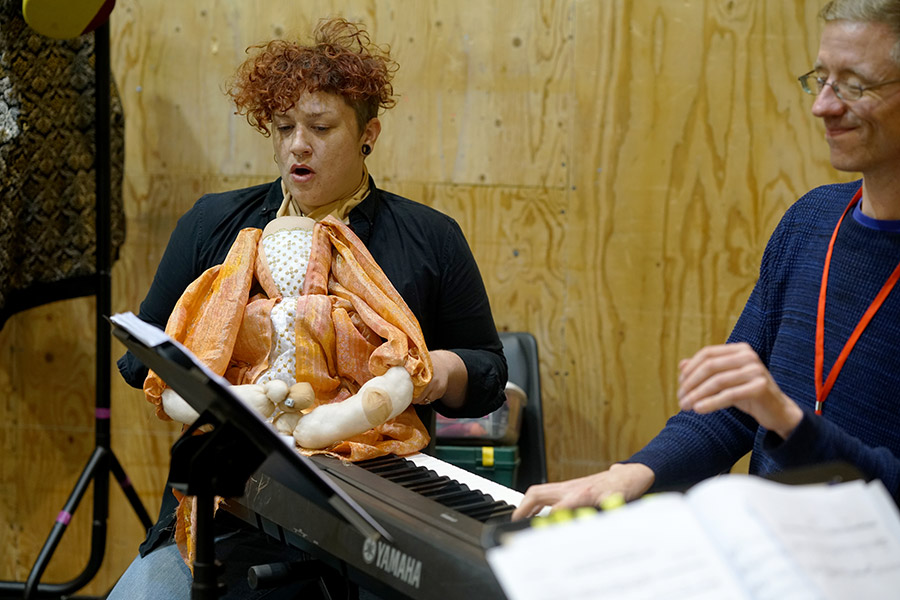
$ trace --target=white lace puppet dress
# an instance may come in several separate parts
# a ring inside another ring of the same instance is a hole
[[[273,327],[273,343],[269,358],[269,367],[256,379],[255,383],[264,385],[270,381],[280,379],[290,387],[296,383],[296,362],[295,325],[297,300],[301,296],[312,247],[314,221],[308,217],[284,216],[271,221],[263,231],[260,243],[273,281],[282,299],[271,309],[271,319]]]
[[[406,370],[401,367],[391,368],[383,375],[371,379],[360,388],[357,394],[334,403],[313,407],[315,399],[310,384],[297,381],[297,351],[296,337],[297,306],[302,293],[312,251],[315,220],[300,216],[281,216],[269,223],[263,231],[260,246],[273,283],[281,299],[271,308],[272,342],[267,368],[253,382],[270,389],[272,382],[282,382],[292,391],[289,398],[282,400],[278,392],[266,394],[275,406],[274,411],[267,408],[261,411],[282,435],[293,437],[301,448],[321,448],[380,425],[398,416],[411,403],[412,383]],[[315,408],[314,415],[306,409]]]

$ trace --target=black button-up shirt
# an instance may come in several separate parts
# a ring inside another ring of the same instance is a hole
[[[453,219],[429,207],[381,190],[370,179],[370,195],[350,212],[350,226],[366,246],[419,321],[429,350],[450,350],[460,356],[468,371],[467,399],[459,410],[452,410],[438,402],[430,406],[447,417],[477,417],[490,413],[503,403],[507,368],[481,276],[461,229]],[[241,229],[248,227],[262,228],[275,217],[283,199],[280,180],[271,183],[222,193],[203,195],[179,221],[171,236],[149,291],[140,307],[139,318],[163,329],[171,312],[186,287],[210,267],[222,263]],[[148,369],[129,352],[117,361],[120,372],[130,385],[141,388]],[[434,416],[418,407],[425,423],[431,424]]]

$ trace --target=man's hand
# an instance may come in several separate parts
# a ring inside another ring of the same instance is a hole
[[[637,463],[617,464],[612,465],[608,470],[588,476],[561,482],[535,485],[528,488],[524,498],[512,516],[513,520],[531,517],[540,512],[544,507],[559,508],[576,508],[584,506],[596,506],[609,495],[616,493],[622,493],[626,501],[638,498],[651,487],[655,478],[653,471],[645,465]]]
[[[679,365],[680,372],[678,396],[680,408],[686,411],[692,410],[698,413],[704,414],[733,406],[754,417],[760,425],[786,439],[802,420],[803,412],[794,401],[782,392],[754,350],[746,343],[706,346],[689,359],[682,360]]]

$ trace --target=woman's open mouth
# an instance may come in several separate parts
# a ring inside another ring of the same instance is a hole
[[[300,183],[309,181],[314,176],[315,172],[311,168],[304,164],[294,164],[291,169],[291,179]]]

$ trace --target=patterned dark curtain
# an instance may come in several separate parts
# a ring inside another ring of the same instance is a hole
[[[33,32],[23,20],[20,0],[0,0],[0,329],[13,313],[54,301],[96,293],[95,118],[94,34],[67,40],[55,40]],[[124,115],[114,83],[111,90],[111,166],[110,233],[112,261],[116,259],[125,237],[125,222],[122,199],[124,151]]]

